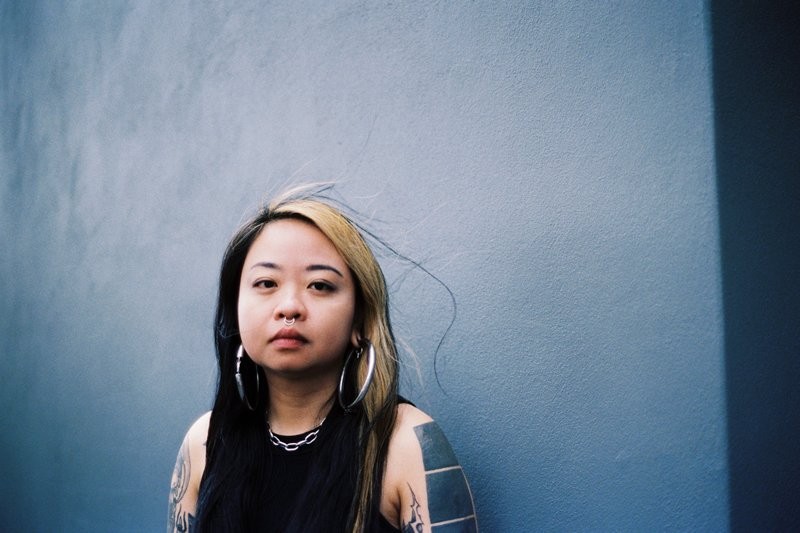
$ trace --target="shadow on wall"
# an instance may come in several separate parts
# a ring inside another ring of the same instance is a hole
[[[730,497],[730,520],[732,531],[784,531],[800,529],[800,351],[800,239],[797,235],[800,218],[800,54],[800,8],[790,2],[766,3],[735,3],[715,1],[711,7],[714,75],[717,177],[719,201],[725,329]]]

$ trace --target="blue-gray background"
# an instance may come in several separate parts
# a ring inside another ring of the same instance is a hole
[[[724,276],[750,280],[722,246],[736,241],[749,193],[730,189],[717,170],[738,171],[737,150],[721,151],[714,125],[725,126],[716,103],[711,22],[719,19],[731,43],[738,40],[736,17],[715,19],[706,2],[632,3],[470,2],[371,3],[355,2],[0,2],[1,111],[0,154],[0,401],[0,528],[12,531],[162,530],[171,468],[185,429],[210,405],[215,379],[211,331],[217,269],[226,240],[243,217],[270,194],[294,183],[336,180],[338,194],[362,213],[382,238],[422,263],[453,291],[458,307],[454,325],[438,353],[439,388],[434,377],[434,351],[453,314],[448,294],[433,279],[386,254],[381,257],[392,286],[397,334],[418,356],[404,359],[404,391],[443,425],[471,481],[484,531],[574,530],[723,530],[769,514],[793,520],[781,489],[766,495],[763,506],[747,497],[748,465],[763,447],[746,420],[759,418],[759,394],[735,395],[725,373],[746,389],[750,352],[739,350],[739,366],[731,366],[728,318],[745,306]],[[784,361],[796,352],[797,284],[775,317],[783,334],[770,348],[775,360],[759,383],[771,391],[770,380],[797,378],[797,364]],[[794,381],[783,382],[765,412],[792,395]],[[779,448],[785,420],[778,416],[766,429]],[[770,228],[780,233],[796,218],[789,208]],[[772,256],[780,282],[786,261]],[[772,198],[797,198],[776,186]],[[736,59],[725,74],[737,80]],[[795,101],[790,91],[773,97]]]

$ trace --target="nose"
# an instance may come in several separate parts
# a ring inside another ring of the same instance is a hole
[[[305,313],[305,308],[301,299],[295,290],[287,288],[282,294],[280,299],[277,304],[274,311],[274,319],[280,321],[285,319],[289,320],[296,319],[302,319]]]

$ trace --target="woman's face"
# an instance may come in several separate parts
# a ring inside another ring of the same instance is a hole
[[[338,374],[343,356],[350,346],[356,344],[358,334],[354,328],[355,304],[355,287],[350,270],[329,239],[311,223],[293,219],[285,219],[268,223],[252,244],[245,259],[240,281],[238,307],[239,330],[244,348],[248,355],[268,373],[293,377],[314,377]],[[283,320],[295,321],[288,327]]]

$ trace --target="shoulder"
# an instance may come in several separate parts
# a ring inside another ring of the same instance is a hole
[[[387,473],[390,473],[393,465],[421,465],[421,450],[418,433],[427,424],[435,424],[433,418],[423,411],[410,404],[398,404],[397,415],[394,429],[389,444],[387,459]]]
[[[188,430],[185,437],[185,442],[192,446],[203,446],[204,448],[207,439],[210,419],[211,415],[211,410],[202,415],[195,421],[193,423]]]
[[[414,435],[414,428],[421,425],[434,422],[432,417],[412,404],[402,403],[397,406],[397,414],[393,436],[393,440],[397,438],[403,439],[405,437]]]
[[[395,428],[389,446],[389,454],[387,458],[390,463],[394,459],[405,461],[415,459],[414,463],[426,469],[436,460],[448,460],[458,465],[449,442],[443,431],[434,419],[425,412],[410,404],[399,404]]]
[[[210,417],[210,411],[198,418],[189,428],[180,447],[172,477],[169,499],[169,509],[167,530],[171,532],[178,531],[186,531],[188,526],[192,523],[195,515],[200,483],[205,467],[206,455],[205,451]]]
[[[190,484],[192,488],[198,488],[199,484],[205,465],[206,452],[205,454],[211,412],[207,412],[199,417],[189,428],[186,433],[179,452],[179,461],[183,460],[186,464]]]
[[[181,447],[179,455],[192,466],[193,474],[205,465],[205,453],[210,417],[210,411],[201,416],[191,424],[184,437]]]
[[[411,485],[419,486],[424,485],[424,471],[421,451],[415,430],[418,426],[433,422],[432,418],[426,413],[411,404],[402,403],[398,405],[394,429],[388,447],[382,488],[381,503],[381,512],[388,521],[397,527],[401,524],[402,516],[401,506]]]
[[[198,492],[201,478],[205,467],[206,457],[206,446],[211,412],[209,411],[201,416],[191,425],[186,434],[181,449],[181,453],[190,467],[190,482],[191,488]]]
[[[381,500],[381,510],[389,522],[404,527],[410,527],[414,530],[429,531],[432,526],[451,521],[460,523],[465,527],[464,531],[474,531],[476,527],[474,509],[468,484],[458,461],[444,433],[432,417],[412,405],[402,404],[398,406],[395,428],[389,444]]]

